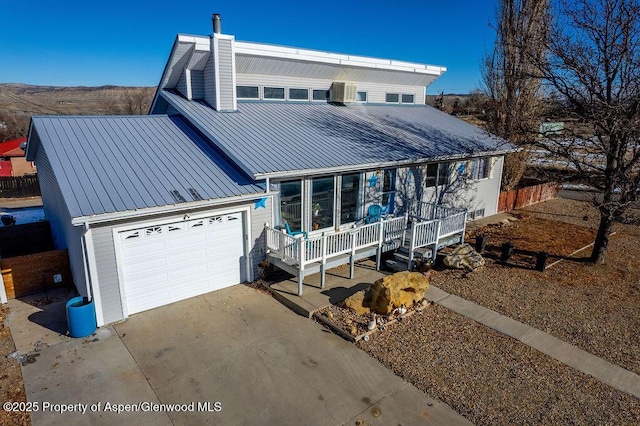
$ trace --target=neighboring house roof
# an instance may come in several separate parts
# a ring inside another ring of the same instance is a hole
[[[12,176],[12,165],[10,160],[4,161],[5,160],[0,160],[0,177],[8,177]]]
[[[0,157],[25,157],[25,151],[20,148],[20,145],[28,139],[24,137],[17,139],[0,143]]]
[[[127,211],[260,193],[264,193],[264,187],[254,182],[227,162],[181,118],[162,115],[148,116],[33,116],[27,155],[28,160],[34,160],[38,149],[44,148],[72,218]]]
[[[190,101],[173,92],[163,91],[162,96],[246,172],[256,178],[279,177],[302,172],[313,173],[420,163],[485,155],[496,155],[512,151],[513,147],[503,140],[463,121],[428,106],[414,106],[359,104],[340,106],[326,103],[294,102],[239,102],[237,112],[218,112],[202,101]]]

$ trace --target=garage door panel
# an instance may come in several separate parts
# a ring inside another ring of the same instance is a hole
[[[205,279],[209,276],[209,271],[206,263],[198,263],[200,264],[195,264],[191,267],[187,268],[173,269],[168,274],[171,281],[177,284],[180,284],[180,280],[194,280],[198,279],[202,277]]]
[[[128,311],[131,314],[240,283],[245,262],[242,212],[225,215],[217,215],[206,218],[121,232],[119,236],[120,267],[122,274]]]
[[[147,240],[147,244],[145,246],[144,242],[136,241],[136,243],[131,245],[127,247],[127,258],[130,262],[134,262],[138,259],[143,259],[148,257],[149,252],[165,251],[165,242],[161,240]]]
[[[202,248],[192,252],[168,253],[168,262],[173,268],[177,268],[185,266],[194,265],[207,261],[208,257],[206,249]]]
[[[166,239],[167,250],[173,251],[180,250],[184,250],[185,248],[189,248],[202,246],[206,244],[206,235],[200,233],[184,231],[180,234],[170,235],[171,239]]]
[[[172,299],[176,301],[181,300],[192,297],[202,294],[206,292],[212,291],[211,286],[208,279],[200,279],[184,285],[179,285],[172,287],[170,291]]]

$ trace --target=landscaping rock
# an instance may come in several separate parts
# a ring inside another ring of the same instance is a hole
[[[360,315],[364,315],[370,313],[370,308],[369,310],[368,303],[365,307],[365,290],[361,290],[353,294],[343,301],[343,307],[348,308],[355,312],[356,314]]]
[[[410,307],[423,299],[429,286],[429,278],[425,274],[417,272],[403,271],[385,277],[375,282],[370,289],[365,300],[368,304],[370,310],[382,314],[388,314],[395,309],[403,306]]]
[[[472,271],[480,267],[485,265],[485,259],[468,244],[464,243],[459,246],[450,254],[444,257],[444,264],[448,267],[458,269],[463,269]]]

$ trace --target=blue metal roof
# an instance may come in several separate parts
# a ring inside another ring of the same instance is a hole
[[[256,177],[277,176],[306,171],[311,173],[350,168],[362,168],[407,163],[418,163],[485,155],[494,155],[514,150],[507,142],[459,119],[427,106],[356,104],[341,106],[326,103],[298,102],[239,102],[236,112],[218,112],[202,101],[190,101],[173,92],[163,91],[162,96],[188,120],[210,139],[247,173]]]
[[[217,151],[180,117],[169,117],[165,115],[148,116],[39,116],[33,118],[29,144],[36,143],[29,151],[33,157],[38,149],[44,148],[72,218],[135,210],[259,193],[264,193],[264,185],[258,185],[249,177],[226,162]]]

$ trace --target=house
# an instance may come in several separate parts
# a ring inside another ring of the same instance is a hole
[[[17,177],[27,175],[31,175],[36,173],[36,168],[34,162],[25,160],[25,152],[23,148],[27,140],[27,137],[17,139],[0,143],[0,176],[13,176]]]
[[[424,105],[425,88],[445,71],[443,67],[245,42],[221,33],[219,16],[214,15],[214,33],[210,36],[177,35],[148,116],[33,117],[26,157],[37,164],[46,216],[50,220],[56,246],[68,248],[74,280],[79,292],[94,299],[98,325],[119,321],[135,313],[256,278],[258,264],[266,258],[298,275],[301,293],[304,276],[365,255],[395,249],[410,239],[412,250],[436,250],[448,237],[460,241],[466,218],[496,214],[503,157],[512,148],[503,141],[457,119]]]

